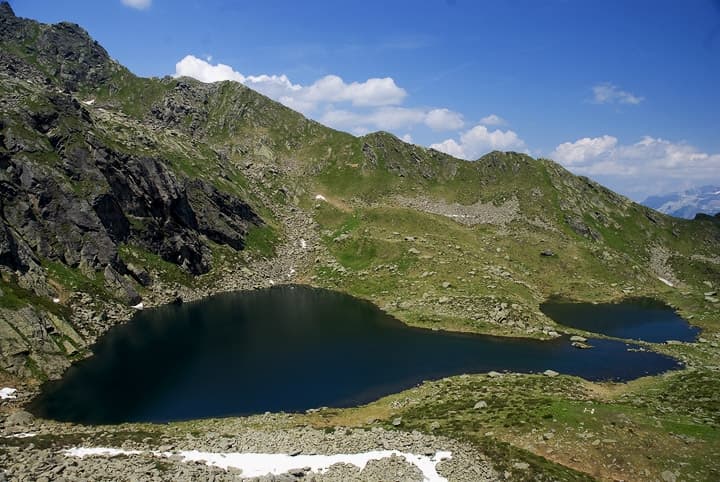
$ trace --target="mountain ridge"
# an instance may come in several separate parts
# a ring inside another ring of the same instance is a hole
[[[6,267],[5,290],[61,300],[78,292],[107,298],[125,318],[128,306],[157,296],[170,301],[180,291],[198,291],[193,277],[205,274],[210,292],[224,273],[241,276],[223,265],[240,254],[245,263],[252,263],[253,253],[242,251],[248,238],[256,259],[271,258],[278,246],[291,244],[295,226],[302,226],[304,238],[317,238],[315,249],[320,265],[296,270],[304,281],[370,298],[407,322],[423,324],[430,312],[445,319],[449,308],[418,299],[419,293],[404,293],[413,310],[400,309],[401,302],[383,295],[382,284],[397,288],[397,280],[383,275],[367,284],[356,271],[383,264],[383,252],[392,266],[409,255],[384,232],[385,218],[403,215],[417,220],[412,231],[436,219],[466,219],[465,228],[452,221],[445,235],[465,239],[471,252],[491,238],[508,245],[530,269],[507,286],[506,298],[513,303],[534,305],[552,290],[568,291],[570,285],[540,284],[531,275],[537,261],[522,252],[521,243],[546,244],[548,249],[577,251],[583,255],[560,262],[558,276],[580,268],[613,279],[628,266],[646,266],[648,275],[682,283],[698,276],[693,260],[670,266],[673,256],[662,246],[675,245],[685,250],[688,233],[711,244],[717,228],[705,220],[685,223],[634,203],[587,178],[574,176],[555,162],[518,153],[491,152],[474,161],[459,160],[435,150],[409,144],[384,131],[358,137],[328,128],[236,82],[203,83],[189,78],[139,78],[120,65],[80,27],[67,24],[47,26],[9,14],[6,6],[0,22],[2,93],[3,240],[0,257]],[[498,313],[487,287],[466,291],[487,317],[519,317],[522,333],[547,320],[534,313]],[[15,337],[11,367],[21,373],[33,351],[33,342]],[[81,336],[63,335],[57,355],[87,350]],[[512,325],[472,323],[462,329],[516,332]],[[414,277],[423,259],[411,254],[404,275]],[[450,317],[459,329],[470,314],[468,305]],[[58,306],[44,302],[56,316],[68,317],[65,300]],[[488,257],[477,260],[488,266],[508,261]],[[511,286],[520,282],[534,287],[526,294]],[[605,289],[605,298],[623,295],[619,289]],[[40,343],[47,348],[54,338],[45,335]],[[364,232],[355,228],[369,220]],[[317,202],[318,193],[331,202]],[[703,256],[712,260],[712,247]]]
[[[378,132],[356,137],[321,125],[235,81],[206,84],[190,78],[140,78],[111,59],[81,28],[70,24],[48,25],[15,17],[7,2],[1,2],[0,15],[0,386],[19,388],[0,403],[1,477],[111,477],[236,479],[237,474],[192,464],[189,474],[181,461],[140,456],[72,459],[62,450],[92,441],[155,453],[179,449],[287,451],[366,450],[370,447],[430,447],[450,444],[458,459],[468,461],[453,476],[487,463],[509,480],[632,480],[717,479],[720,329],[717,292],[720,281],[720,225],[715,217],[681,220],[640,205],[587,178],[576,176],[555,162],[514,152],[492,152],[470,162]],[[143,308],[195,300],[220,292],[257,289],[292,282],[339,291],[370,301],[406,324],[423,328],[566,341],[600,336],[558,325],[539,308],[550,297],[589,302],[611,302],[644,296],[666,302],[703,331],[697,342],[639,343],[628,349],[657,351],[683,361],[685,369],[624,384],[596,383],[558,374],[470,374],[430,382],[361,407],[169,424],[91,427],[37,420],[21,409],[44,381],[59,378],[71,364],[92,355],[93,341]]]

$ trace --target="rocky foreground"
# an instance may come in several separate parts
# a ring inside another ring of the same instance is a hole
[[[227,481],[236,480],[290,481],[294,480],[333,481],[364,480],[370,481],[395,480],[410,481],[435,480],[479,481],[497,480],[498,476],[489,460],[472,447],[446,438],[413,432],[389,431],[379,427],[364,429],[338,427],[322,430],[300,425],[289,415],[266,415],[242,419],[210,420],[168,425],[123,425],[107,427],[86,427],[36,420],[27,412],[17,411],[4,418],[0,440],[5,449],[0,452],[0,466],[8,480],[28,481],[123,480],[172,480],[176,481],[205,480]],[[248,478],[238,467],[224,467],[223,462],[205,463],[216,454],[224,454],[220,459],[231,459],[235,454],[285,454],[298,460],[298,465],[284,472]],[[348,463],[335,463],[320,472],[302,464],[304,460],[313,460],[313,456],[365,453],[378,450],[377,458],[372,458],[362,467]],[[103,454],[85,455],[82,449],[107,448]],[[421,470],[422,463],[412,463],[414,457],[425,462],[425,470]]]

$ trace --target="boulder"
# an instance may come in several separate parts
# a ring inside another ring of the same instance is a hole
[[[566,215],[565,220],[569,227],[573,231],[577,234],[593,241],[597,241],[601,239],[601,235],[596,231],[591,228],[585,224],[581,217],[574,216],[570,215]]]
[[[5,423],[5,427],[24,427],[30,425],[34,422],[35,418],[32,414],[23,410],[19,410],[12,413],[6,418]]]
[[[108,265],[104,271],[105,285],[117,298],[122,300],[131,306],[140,303],[142,299],[129,280],[118,273],[115,269]]]
[[[129,262],[126,266],[128,272],[141,286],[146,287],[150,286],[152,283],[152,278],[149,273],[145,268],[139,267]]]
[[[668,470],[661,472],[661,478],[663,482],[676,482],[677,478],[677,475],[673,472]]]

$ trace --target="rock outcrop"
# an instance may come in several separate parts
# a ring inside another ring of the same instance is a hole
[[[194,276],[209,272],[213,263],[213,246],[222,245],[242,251],[249,228],[264,224],[253,208],[234,192],[225,192],[204,178],[194,178],[176,169],[171,160],[161,155],[118,143],[88,108],[94,101],[84,101],[84,92],[103,86],[111,91],[116,87],[113,75],[133,76],[109,57],[106,51],[76,24],[45,25],[16,17],[7,2],[0,5],[0,114],[0,275],[4,283],[48,303],[77,290],[129,306],[141,302],[141,288],[152,285],[151,268],[124,260],[120,252],[123,246],[156,256]],[[51,337],[55,326],[36,305],[30,312],[4,310],[0,353],[0,367],[20,376],[28,375],[27,360],[31,353],[35,364],[49,356],[66,356],[84,343],[65,346],[66,337]],[[72,320],[72,311],[58,305],[56,315]],[[57,363],[42,364],[40,372],[56,373]]]

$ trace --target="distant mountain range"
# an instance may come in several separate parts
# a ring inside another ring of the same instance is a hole
[[[685,191],[649,197],[641,203],[645,205],[666,214],[677,217],[690,219],[694,218],[696,214],[701,213],[712,215],[720,212],[720,186],[704,186]]]

